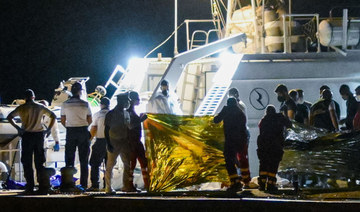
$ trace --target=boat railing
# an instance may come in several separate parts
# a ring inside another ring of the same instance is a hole
[[[187,50],[193,49],[191,48],[193,47],[197,47],[192,44],[195,42],[196,42],[195,37],[196,34],[201,32],[205,34],[205,39],[203,40],[204,44],[207,44],[209,40],[209,35],[212,33],[216,32],[219,39],[223,37],[221,30],[218,30],[220,26],[220,20],[208,19],[201,19],[197,20],[185,19],[184,22],[186,26],[186,40]],[[190,24],[193,23],[213,23],[216,27],[216,29],[211,29],[208,31],[207,32],[202,30],[195,30],[192,34],[191,39],[190,36]]]

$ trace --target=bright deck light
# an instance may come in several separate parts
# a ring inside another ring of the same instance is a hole
[[[225,51],[226,52],[222,52],[220,55],[221,66],[215,75],[213,79],[213,82],[223,82],[225,83],[230,82],[234,74],[237,69],[238,65],[242,58],[243,54],[233,54],[229,52]]]

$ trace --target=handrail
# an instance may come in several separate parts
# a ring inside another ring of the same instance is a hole
[[[191,40],[188,38],[190,37],[189,32],[189,24],[192,23],[211,23],[211,22],[215,24],[217,24],[215,23],[220,21],[218,20],[216,21],[212,19],[196,19],[192,20],[190,19],[185,19],[187,20],[184,20],[185,25],[186,23],[186,42],[187,50],[190,50],[190,46]],[[219,38],[222,37],[221,33],[219,30],[218,35]]]
[[[202,34],[201,33],[205,35],[205,40],[201,40],[206,43],[204,44],[207,44],[207,39],[208,35],[206,31],[202,30],[195,30],[193,33],[191,38],[190,49],[193,49],[194,45],[194,41],[196,42],[194,39],[196,34],[200,34],[198,33]],[[196,41],[199,42],[201,41]]]

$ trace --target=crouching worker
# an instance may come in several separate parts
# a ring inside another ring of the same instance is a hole
[[[105,191],[108,194],[114,194],[115,192],[111,186],[112,171],[115,164],[118,156],[120,155],[124,167],[123,174],[123,186],[122,191],[128,192],[136,190],[133,184],[133,176],[130,169],[131,153],[131,149],[128,137],[128,127],[130,123],[130,115],[126,110],[129,106],[129,100],[128,93],[122,93],[117,96],[117,106],[112,110],[107,113],[105,117],[105,130],[104,132],[107,145],[107,158],[105,176],[105,184],[106,182]]]
[[[39,104],[34,101],[35,97],[34,92],[30,89],[25,90],[25,97],[26,103],[19,106],[6,117],[9,123],[17,129],[19,135],[22,139],[21,146],[21,160],[24,170],[24,176],[27,183],[25,193],[29,194],[33,193],[34,186],[33,159],[34,157],[37,178],[39,185],[39,193],[48,193],[50,186],[48,181],[50,176],[51,170],[48,174],[47,170],[43,165],[46,159],[44,149],[44,135],[50,132],[50,130],[53,126],[56,118],[55,114],[43,105]],[[44,131],[42,124],[43,115],[50,117],[50,123],[48,128]],[[14,121],[13,118],[19,115],[23,126],[19,127]]]
[[[246,120],[246,116],[238,106],[236,98],[229,98],[227,101],[227,106],[224,107],[218,115],[214,117],[214,123],[218,123],[223,121],[224,125],[225,143],[224,150],[224,154],[226,166],[227,171],[231,182],[231,186],[229,187],[228,191],[233,192],[240,191],[242,188],[241,177],[237,173],[236,167],[237,161],[237,154],[241,155],[240,156],[240,166],[241,170],[249,170],[248,154]],[[249,171],[242,173],[242,179],[246,185],[250,180],[250,175]]]
[[[260,133],[258,137],[257,142],[258,147],[257,152],[260,164],[258,182],[259,186],[259,190],[266,190],[272,191],[277,190],[276,183],[276,176],[279,164],[282,159],[283,153],[283,145],[285,140],[284,133],[285,128],[290,128],[292,124],[289,119],[280,113],[276,113],[276,109],[273,105],[269,105],[266,109],[266,114],[261,120],[259,124]]]

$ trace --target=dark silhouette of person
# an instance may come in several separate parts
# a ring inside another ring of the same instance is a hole
[[[341,96],[346,102],[346,111],[347,109],[346,118],[341,120],[340,119],[340,124],[345,124],[347,130],[352,130],[353,128],[353,120],[357,111],[357,108],[358,104],[353,94],[350,90],[349,86],[345,84],[343,84],[342,86],[341,84],[339,91],[341,95]]]
[[[46,193],[49,188],[46,182],[43,181],[43,172],[46,171],[43,165],[46,160],[45,156],[44,147],[44,136],[49,133],[54,124],[56,117],[54,113],[44,106],[34,101],[35,97],[34,93],[31,89],[27,89],[24,96],[26,101],[25,104],[19,106],[7,116],[7,119],[11,125],[15,127],[18,131],[19,136],[22,138],[21,147],[21,161],[23,165],[24,171],[24,176],[27,183],[25,189],[25,193],[31,194],[34,189],[33,157],[34,155],[34,161],[36,170],[37,178],[39,185],[39,191]],[[46,130],[43,129],[42,120],[45,115],[51,118],[50,123]],[[17,116],[21,118],[22,126],[20,127],[14,122],[13,118]]]
[[[228,98],[235,98],[237,101],[237,105],[242,111],[245,115],[247,118],[247,111],[245,103],[241,100],[240,101],[240,97],[239,92],[237,88],[230,88],[228,92]],[[245,168],[240,168],[240,163],[237,164],[237,165],[241,172],[245,173],[249,173],[249,177],[245,178],[245,181],[243,181],[245,185],[243,186],[246,188],[250,188],[250,181],[247,180],[251,178],[249,170]],[[247,144],[249,144],[250,138],[250,132],[248,126],[246,126],[247,130]],[[238,161],[240,161],[241,155],[237,155]]]
[[[280,112],[284,114],[283,115],[289,118],[290,120],[294,120],[295,119],[296,109],[296,104],[290,97],[288,93],[288,90],[286,86],[282,84],[278,84],[275,90],[276,95],[277,93],[277,98],[279,102],[281,102],[280,108]]]
[[[136,166],[136,160],[138,160],[140,164],[141,169],[145,188],[147,191],[149,188],[149,176],[147,166],[147,159],[145,155],[145,151],[144,146],[141,141],[141,122],[145,121],[147,119],[147,115],[142,113],[141,113],[139,117],[135,111],[135,106],[139,105],[140,104],[140,100],[139,95],[138,93],[134,91],[130,91],[129,94],[130,102],[130,106],[128,110],[130,117],[130,123],[131,127],[128,131],[129,139],[130,144],[132,153],[131,162],[131,166],[130,168],[132,172],[133,172]]]
[[[124,167],[123,174],[123,186],[121,190],[124,192],[128,192],[137,191],[133,183],[133,174],[130,167],[131,163],[131,149],[128,134],[128,129],[130,126],[130,116],[127,110],[130,105],[128,92],[117,95],[117,104],[115,108],[111,110],[106,114],[105,121],[105,136],[107,143],[107,160],[106,165],[105,180],[106,184],[105,191],[108,194],[114,194],[115,192],[111,185],[113,167],[115,166],[118,156],[120,155]]]
[[[329,89],[325,89],[322,91],[321,98],[311,107],[310,116],[310,125],[319,128],[327,129],[329,131],[338,131],[339,129],[338,123],[338,119],[336,115],[335,103],[332,99],[332,93]]]
[[[90,131],[91,136],[90,140],[96,136],[96,141],[92,146],[92,150],[90,159],[89,163],[91,167],[90,177],[91,181],[91,187],[87,191],[99,191],[99,168],[103,161],[105,160],[107,152],[106,147],[106,141],[104,132],[105,124],[104,125],[106,115],[109,111],[110,99],[104,96],[100,101],[100,111],[99,111],[93,115],[93,122]]]
[[[292,126],[291,121],[281,113],[276,113],[276,108],[272,105],[267,105],[265,116],[260,120],[259,125],[260,133],[257,140],[257,147],[258,145],[257,154],[260,162],[258,183],[259,185],[259,190],[265,190],[265,189],[270,191],[277,190],[276,181],[276,176],[278,169],[279,164],[282,159],[283,153],[283,147],[285,139],[284,130]]]
[[[297,103],[299,98],[298,97],[298,92],[294,89],[293,89],[289,91],[289,95],[292,100],[296,103],[296,107],[295,120],[296,121],[299,123],[303,124],[308,125],[309,121],[309,111],[306,105]]]
[[[234,98],[229,98],[227,101],[227,106],[224,106],[220,113],[214,117],[214,123],[219,123],[223,120],[225,138],[224,155],[225,159],[226,167],[231,183],[228,191],[237,191],[242,189],[241,177],[237,173],[236,166],[237,160],[237,155],[239,155],[240,159],[239,161],[241,170],[248,170],[241,173],[242,179],[245,183],[250,181],[249,165],[248,159],[247,136],[246,121],[246,117],[243,111],[238,107],[238,101]]]
[[[341,112],[340,107],[340,106],[337,101],[333,100],[333,101],[335,105],[335,110],[337,118],[340,119]],[[330,87],[326,85],[322,85],[320,88],[320,92],[319,95],[320,93],[320,98],[322,98],[322,94],[323,90],[327,89],[331,91]]]
[[[356,98],[358,102],[358,106],[357,113],[356,113],[354,118],[353,123],[354,130],[360,130],[360,86],[358,86],[355,90],[356,94]]]

